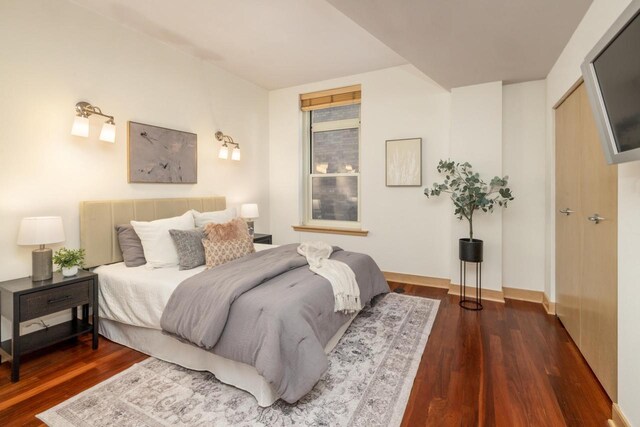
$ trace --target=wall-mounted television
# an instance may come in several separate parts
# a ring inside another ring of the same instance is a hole
[[[607,163],[618,163],[636,160],[640,160],[640,0],[633,0],[612,26],[587,56],[581,68],[592,108],[594,112]]]

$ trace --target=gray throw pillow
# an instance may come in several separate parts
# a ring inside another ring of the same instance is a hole
[[[175,245],[178,255],[180,270],[188,270],[205,264],[205,255],[202,240],[205,236],[202,228],[198,228],[191,230],[168,230],[171,236]]]
[[[118,239],[125,265],[128,267],[137,267],[146,264],[146,260],[141,242],[141,241],[133,228],[129,223],[115,226],[116,231],[118,235]]]

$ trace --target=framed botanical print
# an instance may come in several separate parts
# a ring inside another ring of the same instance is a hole
[[[422,138],[412,138],[408,139],[386,140],[386,186],[392,187],[399,186],[422,186]]]

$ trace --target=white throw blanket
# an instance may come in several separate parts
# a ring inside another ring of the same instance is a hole
[[[331,246],[323,242],[315,241],[317,242],[304,242],[297,248],[297,252],[306,258],[311,271],[327,279],[330,283],[333,290],[335,301],[334,313],[340,311],[348,314],[355,313],[361,310],[360,291],[353,270],[346,264],[342,262],[329,259],[333,250]]]

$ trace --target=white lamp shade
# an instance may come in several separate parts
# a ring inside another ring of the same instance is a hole
[[[240,216],[243,218],[257,218],[259,217],[259,213],[258,206],[257,204],[243,204],[241,205]]]
[[[89,119],[86,117],[76,116],[73,123],[71,133],[73,136],[88,137],[89,133]]]
[[[49,217],[27,217],[22,219],[19,230],[17,242],[18,245],[42,245],[63,242],[65,237],[62,220],[60,216],[51,216]]]
[[[99,139],[106,142],[113,143],[115,142],[116,128],[115,124],[108,123],[104,123],[100,134]]]
[[[222,146],[219,151],[218,157],[221,159],[227,159],[228,157],[229,151],[227,146]]]
[[[231,160],[239,161],[241,158],[240,149],[238,148],[234,148],[232,152]]]

